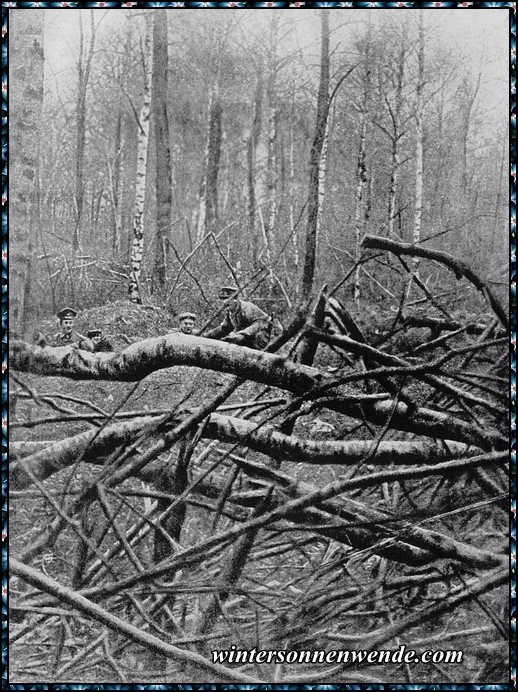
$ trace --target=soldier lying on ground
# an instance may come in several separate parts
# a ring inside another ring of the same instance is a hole
[[[271,328],[271,320],[268,315],[252,302],[242,300],[237,297],[238,288],[231,286],[220,287],[218,298],[226,302],[223,321],[216,327],[206,332],[203,336],[208,338],[217,339],[258,349],[263,349],[268,344]]]

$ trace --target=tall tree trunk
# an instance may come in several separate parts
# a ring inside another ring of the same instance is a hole
[[[112,208],[113,217],[112,222],[112,248],[117,256],[120,252],[121,248],[122,228],[121,205],[120,187],[122,163],[122,94],[119,98],[119,102],[115,132],[114,152],[112,161],[108,160],[109,186],[110,200]]]
[[[80,34],[79,39],[78,74],[76,113],[76,160],[75,193],[76,219],[72,243],[72,248],[75,253],[81,252],[83,216],[84,196],[84,165],[86,134],[86,96],[95,44],[96,31],[93,12],[90,12],[90,40],[86,55],[84,49],[84,32],[82,20],[82,13],[78,13]]]
[[[143,101],[139,118],[139,132],[137,146],[137,165],[133,222],[133,237],[131,248],[130,263],[131,267],[129,279],[128,292],[130,302],[142,304],[140,289],[140,278],[144,244],[144,214],[147,168],[147,159],[149,132],[150,109],[152,86],[152,35],[151,14],[146,14],[146,34],[144,52],[145,69]]]
[[[388,204],[388,237],[393,239],[394,233],[394,226],[396,215],[396,198],[398,187],[398,178],[400,162],[399,153],[399,143],[403,133],[400,130],[401,112],[403,101],[402,95],[406,53],[406,41],[402,40],[401,46],[398,57],[396,84],[393,107],[391,112],[393,125],[392,129],[391,146],[391,173]],[[407,37],[403,35],[403,40]]]
[[[364,108],[362,112],[357,169],[357,180],[355,214],[355,260],[358,264],[361,255],[361,242],[363,237],[364,205],[364,189],[367,182],[366,164],[365,160],[366,154],[367,112]],[[354,289],[354,302],[358,311],[360,308],[360,297],[361,293],[360,280],[360,266],[357,265],[355,270]]]
[[[261,60],[258,67],[254,103],[254,114],[252,123],[246,139],[247,167],[247,208],[248,234],[251,244],[251,252],[253,265],[256,269],[258,260],[258,240],[256,228],[256,215],[257,197],[256,193],[257,177],[257,150],[260,138],[262,117],[263,85],[263,68]]]
[[[368,129],[368,122],[370,114],[371,84],[371,53],[370,33],[366,43],[364,57],[365,61],[362,102],[360,108],[361,119],[360,124],[360,136],[358,149],[357,172],[357,185],[355,199],[355,260],[358,264],[361,254],[361,243],[364,233],[366,211],[365,206],[366,185],[368,181],[366,162],[366,144]],[[360,277],[360,267],[357,263],[354,279],[354,302],[357,310],[360,309],[361,286]]]
[[[219,64],[214,88],[210,95],[208,107],[208,127],[207,142],[205,154],[205,162],[200,193],[200,202],[197,229],[197,237],[199,242],[208,233],[214,230],[218,216],[218,177],[221,152],[222,128],[222,109],[219,98]]]
[[[417,56],[418,64],[416,92],[416,168],[415,193],[415,204],[413,238],[413,244],[416,245],[420,242],[422,220],[423,198],[423,132],[424,102],[423,97],[425,57],[424,53],[425,47],[424,19],[423,12],[419,12],[419,19],[418,52]],[[416,257],[414,261],[414,272],[417,276],[419,265],[419,258]],[[409,292],[413,282],[409,282]]]
[[[30,301],[34,231],[37,220],[38,186],[39,132],[43,98],[43,72],[44,64],[43,41],[44,13],[25,10],[14,10],[9,13],[11,39],[10,44],[11,74],[12,83],[17,85],[10,94],[10,188],[9,193],[10,241],[10,324],[13,332],[23,338],[27,333],[30,321]]]
[[[171,220],[172,192],[172,180],[168,117],[167,112],[168,90],[168,49],[167,16],[165,10],[156,10],[153,14],[154,21],[153,30],[153,78],[152,91],[156,153],[157,189],[157,221],[154,278],[160,291],[164,291],[167,280],[167,268],[169,264],[169,246],[168,242]]]
[[[299,253],[297,229],[295,223],[294,205],[295,185],[295,171],[294,148],[294,127],[293,123],[295,111],[294,98],[294,94],[293,92],[292,110],[291,112],[292,116],[290,120],[289,151],[289,192],[288,196],[289,200],[289,225],[293,244],[294,258],[294,263],[297,270],[299,266]]]
[[[319,184],[321,156],[325,138],[329,103],[329,15],[324,9],[321,13],[321,52],[320,81],[317,106],[317,113],[315,134],[310,154],[310,174],[305,256],[301,292],[303,301],[309,299],[312,290],[315,270],[317,246],[318,217],[319,201]]]
[[[207,232],[212,232],[217,224],[219,213],[218,186],[218,178],[220,166],[222,135],[222,107],[219,98],[213,101],[210,117],[209,130],[209,141],[207,167],[207,207],[206,226]]]

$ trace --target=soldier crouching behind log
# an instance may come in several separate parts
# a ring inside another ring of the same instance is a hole
[[[103,334],[101,329],[96,328],[88,331],[87,334],[87,339],[92,343],[94,352],[109,352],[115,350],[110,340]],[[80,341],[80,348],[84,348],[83,347]],[[87,347],[85,350],[89,350]]]
[[[208,338],[217,339],[258,349],[265,348],[269,340],[272,322],[268,315],[252,302],[242,300],[237,297],[238,288],[231,286],[224,286],[220,288],[218,299],[225,302],[224,315],[223,321],[215,328],[207,331],[204,335]]]
[[[94,351],[94,346],[91,340],[87,337],[74,330],[74,321],[77,316],[77,311],[70,307],[66,307],[57,313],[60,324],[60,331],[51,337],[45,336],[38,332],[35,340],[36,344],[43,347],[48,346],[54,347],[69,346],[85,350]]]
[[[197,318],[197,314],[190,312],[183,312],[178,315],[178,319],[179,327],[173,328],[170,333],[178,333],[180,332],[187,335],[198,335],[198,330],[194,329],[195,322]]]

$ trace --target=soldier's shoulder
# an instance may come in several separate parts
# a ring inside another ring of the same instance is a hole
[[[255,316],[262,317],[262,316],[267,317],[267,314],[258,306],[254,303],[250,301],[241,301],[241,305],[243,310]]]

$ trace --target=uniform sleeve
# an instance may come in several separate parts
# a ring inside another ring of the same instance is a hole
[[[269,324],[269,316],[257,306],[252,303],[242,302],[241,307],[241,313],[243,321],[248,325],[244,328],[239,330],[238,333],[246,337],[255,336],[258,332],[267,328]]]
[[[88,338],[82,335],[79,335],[80,338],[75,342],[76,347],[81,350],[92,352],[95,350],[93,342]]]
[[[227,312],[223,321],[216,327],[208,331],[203,334],[204,337],[214,339],[218,339],[229,334],[233,329],[233,327]]]

